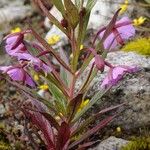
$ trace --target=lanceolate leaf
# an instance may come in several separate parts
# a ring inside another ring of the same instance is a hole
[[[55,119],[53,118],[51,114],[44,112],[40,112],[50,123],[50,124],[56,128],[58,131],[59,129],[59,125]]]
[[[50,124],[49,123],[45,118],[45,117],[41,115],[41,114],[37,112],[29,111],[24,110],[25,113],[28,118],[31,119],[32,123],[38,127],[42,132],[47,143],[47,148],[50,149],[54,150],[55,149],[54,138],[53,131]]]
[[[60,66],[60,75],[66,85],[69,87],[71,79],[71,75],[68,71],[63,68],[65,67]],[[69,65],[69,60],[65,52],[61,47],[60,49],[59,53],[60,51],[60,56],[64,62],[68,65]]]
[[[64,28],[63,27],[57,19],[51,14],[43,4],[41,1],[42,0],[38,0],[39,5],[42,10],[47,17],[48,17],[50,21],[58,27],[61,31],[67,35],[66,29]]]
[[[86,7],[86,16],[84,17],[84,21],[83,28],[81,36],[82,36],[81,41],[82,42],[83,42],[86,32],[89,20],[92,8],[94,7],[97,1],[98,0],[88,0]]]
[[[67,101],[65,97],[61,91],[52,83],[51,82],[47,82],[49,86],[49,89],[53,96],[55,101],[56,101],[56,104],[58,104],[58,109],[61,113],[65,115],[66,113],[66,105]]]
[[[91,146],[99,141],[95,141],[93,142],[88,142],[81,145],[79,147],[77,150],[87,150],[87,147]]]
[[[70,122],[72,118],[73,118],[77,111],[82,101],[83,94],[78,94],[76,97],[71,100],[68,106],[69,118]]]
[[[49,0],[62,14],[63,16],[65,14],[65,10],[63,5],[62,0]]]
[[[90,136],[94,134],[96,132],[104,127],[111,121],[112,121],[112,119],[116,116],[111,116],[103,120],[96,126],[90,130],[88,131],[83,135],[79,138],[80,139],[72,143],[69,147],[69,149],[70,149],[77,145],[86,139]]]
[[[71,134],[69,124],[65,123],[67,122],[62,122],[61,126],[58,132],[57,140],[56,147],[57,145],[57,150],[63,150],[64,147],[68,141],[70,136],[70,132]]]
[[[101,99],[104,94],[106,94],[106,92],[110,89],[106,89],[106,90],[102,92],[103,91],[100,91],[94,95],[94,96],[86,106],[78,113],[77,113],[72,122],[76,122],[82,115],[86,113],[86,111],[90,109],[99,99]]]
[[[68,18],[66,18],[70,24],[73,29],[76,27],[79,21],[79,13],[77,8],[73,3],[71,0],[64,0],[64,4],[66,9],[66,17]]]
[[[85,120],[85,121],[81,123],[77,129],[72,133],[72,137],[73,136],[77,134],[81,131],[86,128],[93,122],[96,120],[97,120],[101,119],[99,117],[105,113],[109,112],[118,108],[124,105],[124,102],[123,104],[115,105],[117,106],[112,106],[102,110],[99,112],[93,115],[92,115]]]

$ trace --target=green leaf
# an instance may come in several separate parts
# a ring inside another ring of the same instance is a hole
[[[88,0],[86,7],[86,15],[84,19],[83,30],[82,29],[81,40],[82,38],[81,43],[82,43],[84,39],[86,32],[89,20],[92,8],[94,7],[97,1],[98,0]]]
[[[83,94],[78,94],[76,97],[71,100],[68,106],[67,113],[68,111],[69,120],[73,120],[72,119],[75,115],[82,101]]]
[[[75,6],[79,9],[81,5],[81,0],[75,0]]]
[[[66,17],[68,18],[66,18],[70,24],[70,26],[74,29],[77,25],[79,21],[79,13],[77,7],[73,4],[71,0],[64,0],[64,4],[66,9]]]
[[[65,11],[64,7],[62,1],[63,0],[50,0],[50,1],[62,14],[64,17]]]
[[[41,1],[41,0],[38,1],[40,7],[44,13],[52,23],[58,27],[61,31],[67,35],[67,32],[65,28],[63,28],[59,21],[51,14]]]
[[[99,99],[101,99],[104,94],[106,94],[106,93],[109,89],[109,88],[104,91],[101,91],[97,92],[94,96],[84,108],[78,113],[77,113],[72,122],[76,122],[80,117],[81,119],[81,116],[85,114]]]
[[[49,87],[49,89],[52,94],[54,98],[54,100],[60,112],[65,115],[66,113],[66,106],[67,108],[66,104],[67,102],[66,98],[60,90],[60,89],[55,86],[55,84],[54,84],[48,80],[46,80]]]
[[[64,67],[60,66],[60,76],[61,78],[68,87],[70,84],[71,79],[71,75]],[[59,51],[60,51],[60,56],[64,62],[68,65],[69,65],[69,60],[64,51],[61,47]]]

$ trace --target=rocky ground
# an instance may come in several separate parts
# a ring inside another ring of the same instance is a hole
[[[127,144],[131,136],[143,136],[149,132],[150,126],[150,57],[143,56],[136,54],[132,52],[127,53],[123,52],[119,52],[115,53],[110,53],[107,59],[116,65],[119,64],[131,65],[132,64],[137,65],[141,68],[140,72],[134,75],[127,75],[125,79],[106,96],[93,107],[95,108],[91,111],[96,111],[102,108],[126,102],[126,105],[119,110],[121,112],[111,124],[104,130],[100,132],[93,136],[94,140],[102,141],[99,145],[91,149],[96,150],[120,150],[121,146]],[[14,87],[3,81],[0,81],[0,146],[2,141],[12,145],[11,146],[15,149],[21,150],[28,149],[32,149],[25,131],[23,127],[27,124],[24,120],[23,115],[19,109],[19,105],[20,106],[23,99]],[[24,29],[28,27],[27,20],[31,20],[34,28],[43,35],[45,31],[48,31],[50,27],[51,29],[48,34],[57,33],[59,32],[47,21],[47,18],[44,23],[44,17],[40,16],[33,8],[30,4],[28,0],[0,0],[0,42],[4,36],[9,33],[11,29],[18,26]],[[95,8],[92,14],[92,20],[90,23],[89,28],[95,29],[99,26],[108,21],[114,11],[116,10],[117,4],[109,5],[107,3],[105,10],[98,7]],[[98,73],[88,94],[88,97],[91,97],[99,88],[101,81],[104,76]],[[136,6],[142,8],[135,10],[134,6],[130,7],[128,14],[132,17],[134,16],[136,17],[141,15],[148,16],[148,12],[144,7]],[[8,56],[4,55],[4,51],[1,47],[0,56],[0,64],[9,64],[10,60]],[[138,36],[149,36],[148,32],[139,31]],[[116,131],[116,127],[120,127],[121,131]],[[110,10],[110,6],[112,11],[109,15],[107,10]],[[79,86],[82,81],[81,78],[77,86]],[[100,17],[103,21],[97,21]],[[67,43],[63,36],[64,41],[66,45]],[[102,2],[99,2],[99,5],[102,5]],[[0,150],[4,148],[0,148]],[[101,140],[106,139],[103,141]]]

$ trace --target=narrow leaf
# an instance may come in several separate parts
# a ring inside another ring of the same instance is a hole
[[[44,112],[40,112],[50,123],[50,124],[56,128],[58,131],[59,129],[59,125],[55,119],[51,116],[51,114]]]
[[[90,136],[94,134],[96,132],[104,127],[111,121],[112,121],[112,119],[116,116],[111,116],[103,120],[96,126],[90,130],[88,131],[83,135],[82,135],[80,139],[72,143],[69,147],[69,149],[70,149],[77,145],[86,139]]]
[[[67,32],[65,28],[63,28],[63,27],[57,19],[50,13],[44,5],[42,1],[40,0],[38,0],[38,3],[40,7],[44,13],[49,19],[52,23],[56,25],[61,31],[67,35]]]
[[[64,4],[66,9],[66,17],[68,18],[66,18],[70,24],[73,29],[76,27],[79,21],[79,13],[77,8],[73,3],[71,0],[64,0]]]
[[[62,0],[48,0],[62,13],[63,17],[65,14],[65,10],[63,5]]]
[[[53,133],[51,126],[47,120],[46,120],[44,116],[43,116],[39,113],[31,111],[24,110],[25,115],[29,118],[31,119],[32,123],[38,127],[42,132],[47,143],[47,148],[50,149],[55,149],[55,146],[53,142],[54,142],[54,138]]]
[[[57,143],[56,142],[57,150],[62,150],[67,142],[68,142],[70,135],[70,129],[69,124],[65,123],[67,122],[62,122],[61,126],[58,132]]]
[[[99,112],[93,115],[92,115],[86,119],[86,120],[82,122],[78,128],[72,133],[72,137],[73,136],[77,134],[81,131],[89,126],[93,121],[101,119],[99,117],[105,113],[109,112],[118,108],[124,105],[124,103],[116,106],[112,106],[102,110]]]
[[[78,113],[77,114],[74,118],[72,122],[76,122],[82,115],[86,113],[86,111],[90,109],[99,99],[101,99],[104,94],[106,94],[107,91],[109,91],[109,89],[104,90],[106,91],[100,91],[94,95],[94,96],[86,106]]]
[[[76,97],[71,100],[68,106],[68,110],[69,114],[68,114],[71,122],[72,117],[73,118],[77,111],[82,101],[83,94],[78,94]]]

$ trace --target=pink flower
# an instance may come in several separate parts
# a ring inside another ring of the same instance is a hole
[[[24,60],[29,61],[30,64],[34,66],[34,69],[38,70],[36,71],[42,70],[47,73],[49,73],[54,69],[50,66],[49,66],[43,62],[43,61],[36,57],[31,55],[32,54],[24,53],[18,53],[17,55],[19,60]]]
[[[116,47],[118,43],[122,45],[124,44],[124,41],[135,35],[135,29],[132,24],[132,22],[128,17],[124,17],[117,22],[116,23],[116,24],[112,32],[106,39],[103,44],[105,49],[109,50],[114,48]],[[105,30],[101,32],[99,36],[102,38],[105,32]]]
[[[23,83],[32,87],[35,87],[36,84],[35,83],[31,77],[24,69],[20,67],[6,66],[2,66],[1,68],[0,66],[0,70],[4,72],[2,73],[7,73],[10,77],[12,80],[17,81],[22,81]]]
[[[123,77],[126,73],[134,73],[140,70],[136,67],[122,66],[118,66],[116,67],[110,68],[110,69],[107,75],[104,79],[101,85],[102,88],[106,88],[116,85]]]
[[[9,35],[5,38],[6,42],[5,48],[7,53],[11,56],[16,56],[17,53],[23,53],[27,52],[27,50],[24,44],[23,45],[23,41],[24,35],[21,33],[15,33],[17,34],[13,34]]]

